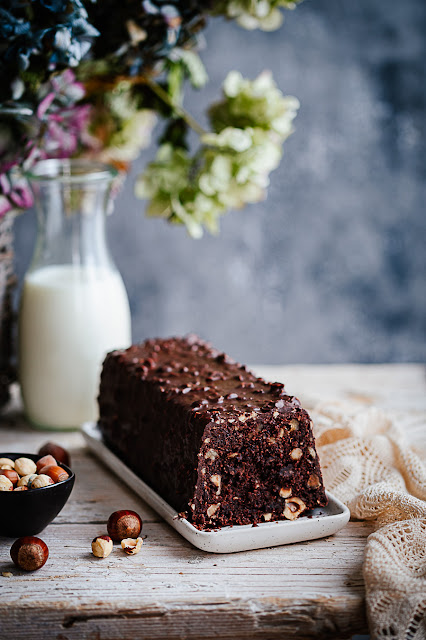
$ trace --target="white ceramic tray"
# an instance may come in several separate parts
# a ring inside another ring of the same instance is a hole
[[[241,525],[223,528],[210,532],[200,531],[183,518],[154,491],[128,468],[119,458],[106,447],[96,423],[87,422],[82,427],[83,435],[90,449],[134,491],[187,540],[200,550],[216,553],[228,553],[262,548],[322,538],[333,534],[345,526],[350,516],[348,508],[328,492],[328,505],[311,511],[311,517],[302,517],[293,521],[286,520],[260,524],[255,527],[251,525]]]

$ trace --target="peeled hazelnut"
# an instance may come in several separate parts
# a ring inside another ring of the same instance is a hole
[[[19,486],[15,488],[14,491],[27,491],[28,489],[28,487],[26,486]]]
[[[293,497],[285,500],[285,508],[283,513],[284,517],[290,520],[296,520],[300,514],[306,509],[306,505],[299,497]]]
[[[292,494],[292,489],[289,487],[282,487],[279,492],[280,497],[285,498],[289,498]]]
[[[313,474],[309,476],[307,484],[309,488],[318,488],[320,485],[321,484],[318,475],[314,474]]]
[[[206,512],[208,517],[210,518],[214,516],[220,507],[220,503],[216,503],[218,504],[213,504],[208,507]]]
[[[136,512],[129,510],[120,510],[111,514],[108,520],[107,527],[108,533],[113,540],[119,542],[126,538],[137,538],[142,530],[142,520]]]
[[[28,486],[32,489],[42,488],[43,487],[54,484],[54,483],[51,477],[45,474],[39,474],[41,475],[36,475],[30,482]]]
[[[43,468],[47,466],[57,466],[57,461],[52,455],[48,454],[39,459],[36,464],[37,470],[39,474]]]
[[[1,469],[0,472],[0,476],[4,476],[8,478],[12,483],[14,485],[16,485],[19,479],[19,475],[17,473],[14,469],[9,470],[7,469]]]
[[[38,452],[39,456],[52,455],[57,462],[62,463],[69,467],[71,466],[70,456],[67,450],[57,444],[52,442],[49,442],[42,446]]]
[[[213,461],[218,457],[218,452],[213,449],[209,449],[205,454],[204,457],[205,459],[209,459]]]
[[[125,553],[129,555],[133,555],[138,554],[141,549],[143,542],[142,538],[138,537],[137,539],[129,538],[121,540],[121,546]]]
[[[69,474],[63,468],[56,465],[48,465],[39,470],[41,474],[50,476],[54,483],[61,482],[69,478]]]
[[[28,474],[30,475],[25,475],[18,480],[18,487],[19,487],[23,486],[28,487],[28,484],[31,484],[31,481],[35,478],[37,474]]]
[[[18,474],[22,476],[33,474],[38,470],[34,461],[28,458],[23,457],[15,460],[15,469]]]
[[[0,491],[12,491],[14,486],[10,479],[3,475],[1,475],[0,478]]]
[[[15,462],[12,460],[8,458],[2,457],[4,458],[0,458],[0,468],[3,468],[3,465],[9,466],[13,469],[15,465]]]
[[[217,487],[216,495],[220,495],[221,491],[221,477],[219,474],[215,474],[210,477],[210,481]]]
[[[26,536],[16,540],[12,546],[10,552],[12,560],[17,567],[26,571],[33,571],[42,567],[47,561],[49,554],[48,548],[45,542],[38,538],[33,536]]]
[[[113,543],[111,538],[108,535],[99,536],[94,538],[91,544],[92,550],[93,555],[100,558],[105,558],[109,556],[113,548]]]

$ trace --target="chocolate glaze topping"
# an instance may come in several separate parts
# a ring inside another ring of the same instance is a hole
[[[106,443],[146,482],[179,512],[184,511],[194,525],[202,530],[232,524],[243,524],[288,518],[293,519],[315,506],[327,504],[309,416],[295,397],[288,395],[282,383],[268,383],[194,335],[184,338],[156,339],[108,354],[104,363],[99,396],[100,419],[99,424]]]

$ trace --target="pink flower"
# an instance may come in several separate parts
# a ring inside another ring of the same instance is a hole
[[[11,181],[7,174],[2,174],[0,177],[0,219],[10,211],[16,209],[26,209],[32,206],[33,200],[29,187],[25,181]]]
[[[47,111],[52,104],[56,97],[54,92],[49,92],[46,96],[41,102],[38,107],[36,112],[37,116],[39,119],[43,119]]]

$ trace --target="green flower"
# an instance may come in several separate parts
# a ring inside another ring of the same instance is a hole
[[[235,151],[240,152],[247,150],[251,146],[252,142],[250,131],[232,127],[226,127],[219,133],[206,133],[201,138],[201,142],[207,145],[223,148],[228,148]]]
[[[247,127],[260,128],[275,134],[283,141],[292,133],[292,122],[300,105],[298,100],[291,96],[284,96],[276,85],[270,72],[264,71],[253,81],[246,79],[237,71],[231,71],[226,78],[223,85],[224,99],[211,107],[209,111],[210,120],[215,131],[219,132],[226,127],[231,126],[243,129]]]
[[[152,216],[170,217],[173,213],[172,201],[179,201],[183,193],[189,188],[190,178],[191,159],[183,148],[175,148],[169,144],[163,144],[159,148],[154,161],[149,164],[143,175],[138,178],[135,188],[136,197],[152,200],[147,209],[147,215]]]
[[[282,155],[282,144],[292,130],[292,125],[299,103],[295,98],[284,97],[275,84],[270,74],[262,74],[253,81],[246,80],[238,72],[230,72],[224,83],[224,99],[213,108],[210,114],[214,131],[200,135],[201,147],[192,158],[185,149],[167,144],[162,145],[155,159],[137,183],[136,193],[139,197],[151,199],[147,211],[147,215],[165,217],[171,222],[185,225],[190,235],[197,238],[202,236],[204,226],[212,233],[217,233],[220,216],[229,211],[266,198],[270,172],[278,166]]]
[[[148,109],[143,109],[136,112],[121,123],[120,129],[113,134],[109,140],[109,144],[100,154],[105,161],[132,162],[138,158],[142,149],[147,148],[151,143],[151,134],[157,120],[155,112]]]
[[[217,3],[213,11],[213,15],[224,15],[230,19],[235,19],[240,26],[248,30],[259,29],[266,31],[272,31],[278,29],[281,25],[283,21],[283,16],[279,8],[293,9],[300,0],[230,0]]]

